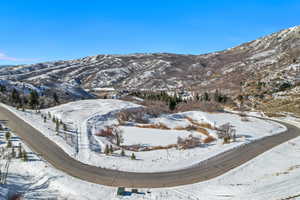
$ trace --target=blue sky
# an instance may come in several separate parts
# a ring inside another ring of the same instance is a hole
[[[244,1],[218,0],[203,1],[197,0],[114,0],[97,1],[89,0],[50,0],[2,0],[0,4],[0,64],[16,64],[78,58],[98,54],[124,54],[140,52],[164,52],[194,54],[200,54],[220,50],[234,46],[291,26],[299,25],[300,19],[300,0],[272,0],[267,1],[261,0]]]

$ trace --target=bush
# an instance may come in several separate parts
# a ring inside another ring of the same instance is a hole
[[[131,158],[131,160],[136,160],[136,157],[134,153],[132,153]]]
[[[207,144],[208,143],[212,142],[216,140],[214,137],[210,136],[206,137],[203,141],[203,143]]]
[[[165,125],[163,123],[159,123],[157,124],[153,124],[139,125],[135,126],[141,128],[146,128],[159,129],[166,130],[170,130],[170,128],[169,128]]]
[[[292,87],[292,84],[288,82],[286,82],[282,83],[279,87],[279,91],[286,91],[284,90],[288,89]]]
[[[183,138],[179,137],[177,139],[177,144],[179,148],[184,149],[193,148],[200,145],[201,143],[201,142],[200,138],[196,137],[194,137],[194,136],[190,134],[187,138]]]

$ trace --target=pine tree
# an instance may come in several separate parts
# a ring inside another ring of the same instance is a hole
[[[26,161],[24,162],[28,161],[28,158],[27,153],[24,149],[23,151],[22,156],[23,157],[23,161]]]
[[[136,157],[134,153],[132,153],[131,158],[132,160],[136,160]]]
[[[1,93],[6,92],[6,86],[4,85],[0,85],[0,92],[3,92]]]
[[[15,158],[16,156],[15,148],[13,146],[12,151],[12,158]]]
[[[203,96],[203,100],[206,101],[210,101],[210,98],[208,93],[206,91]]]
[[[200,99],[200,97],[198,93],[196,95],[196,100],[199,101]]]
[[[10,132],[6,132],[5,137],[7,141],[11,138],[11,133]]]
[[[220,95],[218,90],[216,90],[214,94],[214,98],[215,102],[220,102]]]
[[[22,158],[23,157],[22,152],[22,148],[21,143],[19,143],[18,148],[18,158]]]
[[[177,104],[176,101],[177,100],[171,99],[169,101],[169,108],[171,111],[175,110]]]
[[[13,103],[17,104],[21,103],[21,100],[19,92],[14,88],[11,94],[11,98]]]
[[[9,139],[7,142],[7,148],[11,148],[12,147],[12,143]]]
[[[59,103],[59,99],[57,93],[54,93],[53,95],[54,103],[57,104]]]
[[[32,90],[30,94],[29,101],[29,105],[32,107],[30,108],[34,108],[39,105],[39,96],[36,90]]]

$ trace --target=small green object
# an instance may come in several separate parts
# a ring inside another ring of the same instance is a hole
[[[136,158],[135,154],[133,153],[132,152],[131,159],[133,160],[137,159]]]
[[[121,195],[122,196],[125,192],[125,187],[118,187],[117,194],[117,195]]]

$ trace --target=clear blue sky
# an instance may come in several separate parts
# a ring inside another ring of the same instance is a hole
[[[300,19],[300,0],[256,0],[248,1],[212,0],[208,1],[192,0],[104,0],[84,0],[13,0],[3,0],[0,4],[0,64],[9,64],[32,63],[47,61],[78,58],[98,54],[124,54],[140,52],[164,52],[194,54],[200,54],[228,48],[291,26],[299,25]]]

